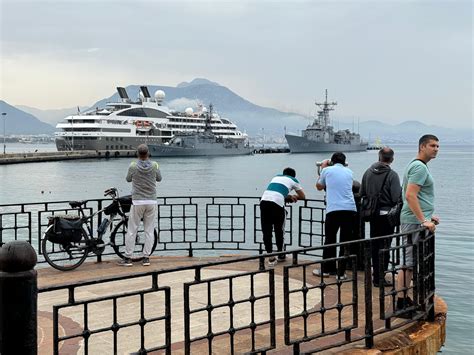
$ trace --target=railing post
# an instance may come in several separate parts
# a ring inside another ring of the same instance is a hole
[[[431,276],[429,279],[430,290],[428,291],[432,292],[432,294],[430,298],[430,304],[431,306],[427,319],[430,322],[434,322],[435,318],[434,298],[435,284],[435,248],[435,242],[436,238],[433,232],[431,238],[430,236],[429,246],[429,250],[431,254],[428,271],[429,272]]]
[[[37,262],[37,255],[33,248],[28,242],[22,241],[13,241],[3,245],[0,249],[0,354],[5,355],[16,354],[37,355],[37,271],[33,269]]]
[[[368,241],[364,243],[364,257],[365,289],[365,346],[368,348],[372,348],[374,345],[373,316],[372,301],[372,287],[371,264],[371,254],[372,240],[368,240]]]

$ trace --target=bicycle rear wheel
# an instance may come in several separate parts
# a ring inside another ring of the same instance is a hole
[[[110,237],[110,242],[116,254],[123,259],[125,256],[125,238],[127,234],[128,228],[128,219],[121,221],[114,229]],[[143,251],[145,240],[145,236],[144,231],[139,229],[137,233],[135,247],[132,257],[132,261],[139,261],[143,259]],[[154,239],[151,254],[155,251],[158,241],[158,234],[156,229],[154,229]],[[139,256],[133,256],[135,255],[141,255]]]
[[[54,268],[61,271],[70,271],[80,266],[86,259],[89,251],[88,242],[89,237],[83,229],[82,234],[82,239],[78,242],[71,242],[63,244],[50,242],[47,238],[46,234],[50,228],[54,228],[51,224],[43,235],[42,244],[42,253],[46,261]]]

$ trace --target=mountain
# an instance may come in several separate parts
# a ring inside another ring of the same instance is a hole
[[[4,117],[2,114],[2,119],[6,117],[5,126],[5,131],[6,135],[36,134],[52,134],[54,131],[54,127],[48,124],[41,121],[34,116],[15,107],[10,105],[4,101],[0,99],[0,111],[7,114]]]
[[[241,130],[246,132],[251,135],[263,134],[273,136],[284,136],[285,126],[287,130],[295,130],[307,126],[308,119],[298,114],[283,112],[270,108],[258,106],[241,97],[226,87],[220,85],[209,81],[205,79],[196,79],[188,83],[181,83],[176,87],[151,85],[147,85],[151,95],[157,90],[162,90],[166,93],[165,104],[172,109],[183,110],[187,107],[196,107],[199,102],[205,105],[212,103],[216,112],[236,123]],[[95,103],[90,108],[101,107],[108,102],[116,101],[120,100],[119,95],[116,93],[111,96]],[[139,95],[139,85],[131,85],[126,87],[129,96],[132,100],[136,100]]]
[[[78,107],[66,108],[62,109],[56,109],[44,110],[22,105],[16,105],[15,107],[36,117],[42,121],[46,123],[50,124],[54,127],[57,123],[61,121],[66,117],[77,113]],[[86,107],[79,107],[79,108],[82,111],[88,108]]]
[[[282,139],[286,131],[299,134],[313,119],[294,113],[283,112],[272,108],[259,106],[240,96],[228,88],[217,83],[203,78],[197,78],[191,81],[179,83],[176,87],[153,85],[148,86],[149,90],[152,95],[158,90],[163,90],[166,95],[164,104],[173,109],[181,111],[188,107],[196,108],[199,103],[206,105],[213,104],[216,112],[236,123],[241,130],[247,133],[252,137],[260,137],[265,136],[267,140],[273,140]],[[334,129],[348,129],[360,132],[363,138],[372,143],[376,138],[380,138],[383,143],[393,143],[414,142],[422,135],[428,133],[439,135],[443,142],[471,143],[474,141],[472,128],[460,129],[427,125],[415,120],[408,121],[394,125],[373,120],[354,122],[347,117],[339,117],[336,112],[331,118]],[[77,112],[77,108],[54,110],[41,110],[24,106],[16,106],[46,122],[54,124],[66,116]],[[119,95],[115,93],[109,97],[96,102],[90,108],[102,107],[108,102],[116,102],[120,100]],[[139,96],[139,85],[128,85],[126,89],[130,98],[135,102]]]
[[[210,81],[210,80],[202,78],[198,78],[194,79],[190,82],[183,82],[178,84],[177,87],[179,88],[196,85],[205,85],[207,84],[211,85],[220,86],[218,83]]]
[[[427,125],[421,122],[412,120],[393,125],[374,120],[360,122],[357,128],[357,122],[337,121],[333,122],[336,129],[348,129],[358,131],[369,143],[373,143],[375,139],[379,138],[383,144],[398,143],[412,143],[417,141],[423,134],[433,134],[439,137],[443,143],[467,143],[472,144],[474,141],[474,130],[467,128],[450,128],[431,125]]]

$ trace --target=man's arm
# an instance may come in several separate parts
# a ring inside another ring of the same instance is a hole
[[[302,188],[301,190],[299,190],[295,191],[297,196],[297,199],[300,200],[304,200],[306,199],[305,194]]]
[[[318,179],[318,182],[316,183],[316,187],[318,191],[320,191],[324,189],[325,189],[326,186],[325,185],[320,183]]]
[[[316,185],[316,189],[319,191],[320,191],[326,188],[325,180],[326,178],[327,172],[323,170],[317,181]]]
[[[132,182],[133,173],[134,169],[134,163],[132,163],[129,167],[126,178],[127,183],[128,182]]]
[[[415,216],[420,222],[423,226],[433,232],[436,228],[435,224],[431,221],[426,220],[422,211],[419,203],[418,194],[421,188],[419,185],[410,183],[407,185],[406,196],[405,194],[406,200],[410,209]]]
[[[402,191],[398,174],[395,172],[393,172],[393,177],[391,181],[390,188],[390,196],[392,204],[394,205],[398,202],[401,197]]]
[[[157,182],[159,182],[163,179],[162,178],[161,172],[159,168],[159,164],[157,162],[153,162],[154,166],[155,164],[156,171],[155,178]]]

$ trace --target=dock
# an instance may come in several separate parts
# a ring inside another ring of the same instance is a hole
[[[263,154],[282,153],[289,153],[290,151],[289,147],[285,146],[286,147],[270,147],[264,148],[266,147],[255,148],[254,153],[257,154]]]
[[[156,226],[159,240],[148,267],[137,261],[130,267],[117,266],[116,247],[123,251],[124,241],[120,230],[116,238],[105,236],[104,241],[114,240],[114,245],[107,243],[103,250],[91,253],[85,263],[72,271],[64,272],[52,268],[41,254],[45,252],[59,262],[69,260],[59,243],[39,250],[40,241],[48,224],[48,216],[63,212],[76,213],[66,201],[0,205],[0,219],[2,223],[0,242],[5,242],[0,253],[10,264],[0,262],[0,274],[13,285],[24,285],[13,281],[11,266],[15,249],[19,266],[28,265],[21,257],[30,254],[37,264],[37,310],[31,318],[38,335],[29,331],[17,332],[25,345],[29,336],[40,354],[119,354],[142,353],[179,354],[304,354],[309,353],[336,354],[432,354],[437,352],[445,342],[447,305],[436,293],[434,278],[435,253],[433,232],[424,231],[417,242],[416,267],[412,282],[399,290],[396,282],[400,269],[406,269],[406,246],[401,243],[407,232],[378,238],[390,240],[388,270],[381,273],[387,282],[387,288],[373,287],[370,252],[373,239],[358,238],[353,241],[328,245],[323,244],[324,201],[308,199],[289,206],[285,234],[285,251],[264,255],[258,210],[259,196],[189,196],[185,197],[159,197]],[[322,275],[313,271],[335,261],[343,270],[344,276]],[[103,198],[87,200],[87,210],[91,212],[100,210],[111,201]],[[399,291],[411,296],[415,303],[394,307]],[[325,248],[340,248],[345,252],[338,257],[322,259]],[[94,227],[101,225],[103,215],[96,213],[92,219]],[[135,250],[139,256],[143,249],[143,239],[139,238]],[[268,263],[270,256],[280,258],[276,265]],[[23,244],[23,249],[9,248],[15,243]],[[380,253],[379,263],[383,263],[384,253]],[[10,300],[2,306],[7,310]],[[17,277],[23,277],[22,267]]]
[[[111,152],[107,151],[81,150],[83,151],[69,151],[47,152],[10,153],[0,155],[0,165],[7,164],[15,164],[24,163],[43,162],[59,161],[85,159],[103,159],[127,157],[135,157],[136,151],[134,150],[119,150]]]
[[[265,296],[270,292],[268,279],[262,275],[254,274],[256,282],[249,283],[249,274],[259,269],[258,260],[239,262],[237,257],[229,256],[209,258],[156,256],[151,258],[151,267],[143,267],[139,262],[128,268],[117,266],[115,259],[99,263],[88,262],[72,272],[62,272],[49,268],[38,269],[38,285],[41,290],[51,289],[38,295],[38,354],[53,354],[53,304],[69,305],[60,309],[58,322],[59,336],[59,354],[83,353],[86,348],[92,353],[114,354],[113,328],[114,322],[121,327],[116,339],[119,353],[137,353],[140,348],[140,310],[147,321],[145,326],[146,344],[150,348],[165,346],[164,333],[169,335],[168,350],[173,354],[246,353],[255,349],[268,349],[270,354],[283,354],[294,353],[293,345],[285,344],[285,321],[289,321],[291,340],[300,339],[316,334],[327,335],[300,344],[298,353],[311,352],[318,348],[325,354],[371,354],[389,349],[395,354],[409,353],[429,353],[429,349],[439,349],[444,341],[440,334],[444,329],[446,304],[440,297],[435,300],[437,320],[433,322],[406,323],[404,319],[394,319],[391,324],[392,330],[375,338],[374,348],[366,349],[363,338],[366,324],[364,303],[360,302],[354,313],[345,309],[340,316],[336,310],[338,303],[350,304],[354,297],[352,280],[339,284],[334,277],[327,279],[323,306],[321,293],[309,291],[303,305],[303,299],[292,295],[286,317],[284,296],[285,268],[292,265],[291,259],[274,267],[275,302],[274,315]],[[303,282],[310,289],[322,281],[308,270],[305,275],[294,272],[286,282],[290,289],[297,289]],[[202,268],[202,284],[196,284],[196,272],[191,268],[200,264],[223,261],[232,263]],[[358,298],[362,299],[364,291],[364,273],[348,274],[349,278],[356,277]],[[66,288],[55,291],[51,290],[66,283],[75,285],[75,302],[68,304],[68,293]],[[373,325],[375,333],[386,331],[384,319],[374,319]],[[373,287],[373,313],[379,315],[378,289]],[[362,337],[360,341],[347,344],[347,332],[341,331],[341,321],[353,338]],[[322,326],[319,313],[310,313],[323,307],[328,309]],[[158,289],[147,293],[152,284],[153,274],[158,275]],[[170,290],[170,302],[165,308],[163,291]],[[167,315],[166,307],[170,313],[168,331],[164,319],[153,321]],[[84,301],[88,306],[88,324],[84,324]],[[306,320],[295,315],[304,314],[306,309],[310,312]],[[170,266],[184,270],[167,273]],[[85,342],[84,331],[94,334]],[[250,326],[253,321],[259,325],[254,329]],[[235,302],[234,308],[229,303],[229,298]],[[231,292],[228,277],[232,277]],[[208,338],[211,327],[214,335]],[[232,328],[236,328],[236,335],[232,335]],[[140,298],[137,290],[144,292]],[[387,311],[393,306],[387,303]],[[89,287],[80,285],[90,282]],[[273,328],[274,336],[269,335]],[[195,339],[190,342],[189,335]]]
[[[133,158],[137,155],[135,150],[116,150],[112,151],[98,150],[77,150],[73,151],[41,152],[15,153],[9,153],[0,155],[0,165],[9,164],[31,163],[38,162],[45,162],[60,161],[84,159],[99,159],[122,158]],[[273,148],[269,147],[267,148],[255,148],[254,153],[255,154],[288,153],[290,151],[288,147]]]

